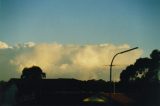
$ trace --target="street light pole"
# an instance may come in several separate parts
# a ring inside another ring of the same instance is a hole
[[[112,70],[113,62],[115,58],[117,55],[125,53],[133,50],[138,49],[138,47],[134,47],[136,48],[129,49],[118,53],[113,56],[110,66],[110,84],[112,80]]]

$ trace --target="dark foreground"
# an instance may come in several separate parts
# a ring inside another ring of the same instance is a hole
[[[80,81],[73,79],[56,79],[34,80],[25,80],[13,79],[8,82],[4,84],[0,88],[0,106],[160,106],[159,95],[158,88],[160,87],[151,85],[151,86],[154,90],[155,93],[151,92],[143,93],[144,89],[147,89],[145,88],[140,90],[136,88],[138,87],[136,86],[132,87],[132,86],[128,87],[126,86],[126,92],[128,89],[128,92],[114,93],[108,93],[108,90],[107,92],[109,86],[105,85],[109,85],[102,81]],[[137,93],[136,94],[135,89],[137,89]],[[155,89],[156,87],[157,89],[156,91]]]

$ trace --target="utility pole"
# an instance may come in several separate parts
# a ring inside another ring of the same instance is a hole
[[[125,53],[133,50],[138,49],[138,47],[134,47],[134,48],[129,49],[118,53],[113,56],[110,66],[110,84],[112,81],[112,70],[113,62],[115,58],[117,55]],[[114,87],[114,94],[115,92],[115,85]],[[109,92],[112,93],[112,91]]]

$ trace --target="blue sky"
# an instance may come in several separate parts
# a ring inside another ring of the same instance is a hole
[[[148,56],[153,49],[159,49],[160,41],[159,43],[160,35],[160,0],[0,0],[0,70],[1,68],[0,80],[7,80],[14,77],[19,77],[23,68],[35,65],[40,66],[45,71],[49,78],[75,78],[85,80],[93,78],[98,79],[103,79],[107,80],[109,77],[109,67],[104,67],[104,65],[109,64],[114,54],[120,51],[128,49],[132,47],[138,46],[140,49],[125,54],[120,56],[115,60],[115,64],[124,65],[133,64],[136,60],[142,56]],[[125,66],[112,69],[117,70],[113,78],[118,79],[120,72],[126,67]]]
[[[154,48],[159,49],[160,41],[159,43],[160,35],[160,0],[0,0],[0,41],[6,42],[9,44],[13,44],[26,42],[31,41],[38,43],[45,42],[49,43],[52,42],[58,42],[64,44],[100,44],[105,43],[118,44],[128,44],[132,46],[130,47],[138,46],[148,55]]]

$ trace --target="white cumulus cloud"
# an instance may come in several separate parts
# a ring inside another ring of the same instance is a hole
[[[108,80],[109,78],[109,67],[105,67],[105,65],[110,65],[111,60],[115,53],[131,48],[128,44],[118,45],[109,44],[81,45],[67,44],[65,45],[57,43],[53,43],[49,44],[47,43],[37,44],[30,42],[31,43],[20,44],[18,44],[22,46],[15,47],[12,49],[4,50],[0,50],[0,54],[4,53],[6,57],[2,57],[6,62],[5,68],[0,60],[0,66],[3,66],[4,69],[2,73],[4,72],[6,76],[5,69],[7,73],[8,72],[12,71],[14,73],[12,77],[20,77],[21,72],[24,67],[30,67],[34,65],[36,65],[42,68],[45,73],[47,74],[47,78],[74,78],[82,80],[95,79],[101,79]],[[136,50],[120,55],[115,59],[114,64],[119,65],[126,65],[134,63],[138,57],[139,58],[142,54],[142,50]],[[113,67],[116,72],[114,75],[113,73],[114,79],[118,79],[121,71],[121,70],[126,67]]]
[[[16,56],[12,61],[12,63],[16,65],[18,67],[17,70],[19,73],[25,67],[27,67],[35,65],[39,66],[46,72],[48,77],[53,78],[66,77],[70,77],[85,80],[94,78],[97,79],[99,78],[106,79],[108,73],[105,69],[104,65],[109,65],[112,58],[114,54],[123,50],[130,49],[129,45],[124,45],[116,46],[111,44],[91,45],[64,45],[55,43],[53,44],[41,44],[37,45],[32,49],[27,52],[22,53]],[[139,58],[142,53],[142,51],[141,50],[137,50],[120,56],[116,58],[115,64],[119,65],[130,64],[134,63],[137,58]]]
[[[7,44],[4,42],[0,41],[0,49],[4,49],[9,48],[8,44]]]

